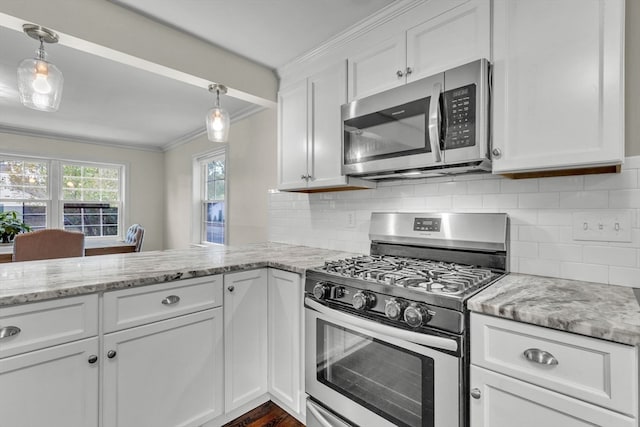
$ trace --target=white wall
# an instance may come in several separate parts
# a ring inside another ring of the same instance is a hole
[[[514,272],[632,286],[640,286],[640,156],[626,158],[622,173],[551,178],[512,180],[489,174],[380,183],[378,189],[326,193],[304,194],[271,192],[269,201],[270,219],[269,238],[273,241],[365,253],[369,253],[368,231],[371,211],[428,212],[432,211],[473,212],[506,212],[510,219],[510,270]],[[632,242],[627,243],[575,241],[572,237],[573,212],[598,212],[621,209],[632,213]],[[347,227],[347,213],[356,214],[356,224],[354,228]]]
[[[127,214],[125,228],[134,223],[139,223],[145,227],[145,236],[143,250],[156,250],[163,249],[164,222],[164,170],[163,153],[130,149],[116,148],[100,145],[9,134],[0,132],[0,153],[7,154],[32,156],[95,162],[117,163],[127,165],[129,188],[129,195],[126,209]]]
[[[268,189],[276,187],[276,110],[265,110],[244,120],[232,123],[227,149],[228,209],[228,243],[235,245],[253,242],[267,241],[268,236],[268,226],[267,199]],[[165,153],[166,187],[166,225],[165,248],[185,248],[190,245],[192,232],[192,166],[194,157],[219,149],[220,144],[210,143],[204,134],[202,137]]]

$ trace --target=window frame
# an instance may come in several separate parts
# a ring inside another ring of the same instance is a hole
[[[46,163],[48,168],[47,199],[0,199],[0,203],[26,203],[30,202],[46,204],[46,228],[64,229],[64,208],[63,191],[64,187],[63,178],[63,165],[68,164],[78,166],[112,168],[119,169],[119,190],[120,195],[118,205],[118,234],[113,236],[85,236],[89,239],[122,240],[126,232],[124,228],[128,221],[128,201],[127,197],[128,179],[128,164],[122,163],[97,162],[80,159],[75,159],[33,156],[4,153],[0,153],[0,159],[7,160]]]
[[[228,180],[229,170],[227,149],[223,147],[219,149],[198,155],[194,156],[193,161],[193,208],[192,241],[195,245],[206,246],[216,245],[217,246],[224,246],[228,244],[228,232],[229,190]],[[207,199],[206,195],[207,185],[207,174],[206,165],[213,160],[221,158],[221,156],[224,160],[225,170],[224,200],[218,200],[224,202],[224,235],[223,239],[224,243],[217,243],[206,241],[205,211],[207,203],[217,201],[212,199]]]

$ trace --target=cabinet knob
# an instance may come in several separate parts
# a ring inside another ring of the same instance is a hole
[[[477,388],[473,388],[470,392],[471,397],[475,399],[480,399],[481,397],[481,390]]]
[[[229,292],[234,292],[235,288],[232,284],[231,286],[227,286],[229,287],[227,288]]]
[[[88,358],[88,363],[91,364],[95,364],[97,362],[98,358],[98,356],[96,355],[90,355]]]
[[[110,350],[107,352],[107,356],[109,359],[113,359],[116,355],[117,354],[115,350]]]
[[[413,71],[411,67],[407,67],[406,69],[406,73],[407,77],[408,75],[412,74]]]
[[[396,73],[397,77],[400,78],[404,76],[404,74],[402,70],[397,70]]]
[[[492,150],[492,154],[495,159],[500,158],[502,153],[501,154],[501,150],[499,148],[495,148]]]
[[[21,332],[20,328],[16,326],[8,326],[0,328],[0,339],[2,339],[17,335]]]

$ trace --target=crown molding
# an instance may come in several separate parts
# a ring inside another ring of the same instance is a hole
[[[127,144],[109,140],[96,138],[82,138],[62,133],[54,132],[46,132],[23,128],[3,125],[0,125],[0,133],[4,133],[18,135],[41,138],[72,142],[98,145],[116,148],[146,151],[157,152],[161,152],[163,148],[156,146]]]
[[[306,62],[323,55],[328,52],[343,46],[352,41],[358,38],[375,28],[399,16],[416,7],[429,1],[430,0],[397,0],[391,4],[352,26],[342,32],[327,40],[315,48],[301,55],[283,66],[279,67],[276,71],[279,78],[287,74],[288,70],[300,66]]]
[[[206,134],[206,127],[203,126],[181,137],[176,140],[166,144],[161,147],[161,151],[168,151],[179,147],[205,134]],[[250,116],[268,108],[260,105],[250,105],[233,113],[230,118],[231,125]]]

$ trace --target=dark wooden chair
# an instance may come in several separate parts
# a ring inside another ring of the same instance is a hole
[[[23,261],[77,257],[84,256],[84,234],[79,232],[75,232],[56,229],[46,229],[20,234],[14,238],[13,255],[13,261]]]

